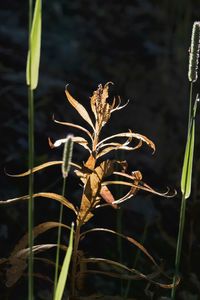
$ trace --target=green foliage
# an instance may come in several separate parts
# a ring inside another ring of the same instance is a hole
[[[41,10],[42,10],[41,5],[41,0],[36,0],[31,30],[30,39],[30,48],[28,52],[27,62],[26,73],[26,81],[28,86],[30,86],[31,90],[37,89],[36,88],[38,84],[39,70],[40,60],[41,40],[41,25],[42,21]]]
[[[181,181],[181,191],[184,196],[184,200],[185,199],[189,198],[191,191],[192,176],[193,164],[194,145],[195,141],[195,120],[196,116],[197,102],[198,101],[197,98],[194,104],[193,110],[191,118],[191,122],[189,128],[185,152],[183,166]]]
[[[62,267],[59,277],[54,299],[57,300],[61,300],[64,290],[66,282],[68,275],[69,266],[70,264],[73,247],[73,240],[74,224],[72,223],[70,234],[70,238],[68,248],[66,252],[66,253]]]

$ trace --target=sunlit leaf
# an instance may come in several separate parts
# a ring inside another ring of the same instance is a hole
[[[73,248],[73,238],[74,224],[72,223],[70,235],[69,244],[64,260],[61,271],[59,277],[57,286],[55,294],[55,300],[61,300],[64,290],[68,275],[69,266],[71,261],[71,257]]]
[[[112,174],[113,173],[115,161],[113,161],[107,160],[103,162],[98,166],[97,166],[93,172],[87,176],[82,198],[81,203],[79,214],[79,218],[85,222],[89,220],[93,215],[90,211],[93,208],[99,203],[100,198],[99,198],[101,187],[101,182],[103,178]]]
[[[143,135],[141,135],[137,133],[129,132],[125,132],[127,133],[121,133],[113,135],[102,140],[98,143],[97,147],[99,147],[107,141],[111,140],[111,139],[119,137],[119,138],[122,137],[135,138],[144,142],[150,147],[154,150],[152,151],[155,152],[155,144],[149,139]]]
[[[80,115],[93,129],[94,131],[94,126],[90,117],[87,111],[82,104],[81,104],[71,96],[67,89],[67,87],[66,85],[65,91],[67,98],[70,103],[77,111]]]
[[[113,204],[115,200],[112,194],[108,188],[107,186],[102,186],[100,192],[101,197],[105,200],[103,201],[105,201],[114,208],[117,209],[117,205],[115,204]]]
[[[36,193],[32,195],[33,198],[37,198],[40,197],[55,200],[61,203],[62,204],[75,212],[76,215],[77,213],[77,212],[72,203],[64,197],[61,195],[55,193],[41,192],[40,193]],[[0,201],[0,205],[5,205],[12,204],[16,202],[25,200],[29,200],[30,196],[28,195],[24,195],[26,196],[23,196],[6,200],[4,201]]]
[[[106,148],[102,150],[98,153],[97,158],[99,158],[104,155],[114,150],[114,151],[119,150],[132,151],[137,149],[141,147],[142,146],[142,142],[141,139],[135,147],[130,147],[123,144],[117,143],[110,143],[102,145],[103,146],[107,147]]]
[[[129,101],[129,100],[123,105],[120,106],[121,102],[121,98],[119,96],[118,98],[119,102],[117,106],[112,105],[111,113],[113,113],[115,111],[120,110],[124,108],[128,105]]]
[[[54,122],[59,124],[67,126],[76,128],[84,132],[89,136],[92,141],[93,141],[92,135],[91,134],[88,130],[83,127],[79,125],[67,122],[64,122],[58,121],[54,119],[53,120]]]
[[[30,43],[30,48],[28,52],[27,62],[26,73],[26,77],[27,85],[29,85],[32,90],[36,88],[38,83],[39,71],[40,58],[41,42],[41,25],[42,21],[41,12],[41,0],[36,0],[32,24],[31,28]]]
[[[82,137],[75,136],[75,138],[73,135],[72,140],[72,141],[82,146],[89,151],[90,154],[91,152],[91,151],[89,147],[88,146],[88,141]],[[49,144],[52,149],[57,147],[61,146],[61,145],[66,143],[67,138],[60,139],[56,141],[53,144],[50,138],[48,139],[49,143]]]
[[[63,163],[62,159],[61,161],[53,161],[47,162],[35,167],[32,169],[32,173],[34,173],[44,169],[51,166],[57,165],[61,165]],[[10,176],[11,177],[22,177],[26,176],[30,174],[30,170],[27,171],[19,174],[11,174],[7,172],[6,171],[6,175]],[[72,162],[71,161],[70,165],[76,167],[77,169],[81,169],[81,167],[79,165]]]
[[[192,119],[191,120],[190,129],[188,134],[186,146],[184,159],[182,172],[181,183],[181,187],[182,195],[183,193],[185,199],[189,198],[191,191],[192,174],[193,164],[194,145],[195,139],[195,121],[197,105],[197,99],[194,104],[193,111]]]
[[[167,191],[163,193],[158,192],[154,190],[148,186],[143,184],[144,185],[139,185],[139,184],[137,185],[129,182],[123,181],[106,181],[102,183],[102,186],[113,185],[120,185],[129,186],[142,190],[149,192],[153,194],[155,194],[159,196],[169,197],[170,198],[175,196],[176,194],[176,192],[172,193],[174,194],[169,194],[169,189],[167,189]]]

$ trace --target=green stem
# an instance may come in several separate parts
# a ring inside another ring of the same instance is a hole
[[[77,255],[79,243],[80,237],[80,231],[81,225],[82,224],[78,223],[75,234],[74,246],[73,250],[72,259],[72,267],[71,288],[71,296],[74,297],[75,297],[76,289],[76,276],[77,260]]]
[[[189,103],[189,107],[188,122],[188,135],[189,135],[191,123],[192,113],[192,105],[193,91],[193,82],[190,83],[190,88]]]
[[[182,248],[182,244],[185,221],[186,207],[186,201],[185,196],[186,195],[182,194],[181,208],[180,212],[179,227],[178,237],[176,249],[175,268],[175,273],[173,277],[173,287],[171,293],[171,297],[173,300],[175,299],[176,285],[175,285],[179,271],[180,261],[181,254]],[[191,82],[190,85],[190,89],[189,106],[188,125],[188,126],[187,140],[189,136],[191,128],[192,112],[192,108],[193,88],[193,82]],[[187,168],[186,173],[188,173],[188,169],[189,167],[187,162]],[[185,185],[184,190],[186,190],[186,187],[187,181],[185,181]]]
[[[180,213],[179,230],[177,244],[176,250],[175,267],[175,273],[173,279],[173,286],[174,284],[171,294],[171,298],[174,299],[175,299],[176,286],[175,285],[179,271],[180,259],[181,255],[182,245],[183,236],[185,220],[186,206],[186,200],[183,194],[182,196],[181,209]]]
[[[33,196],[34,190],[33,192],[34,179],[33,175],[32,170],[34,166],[34,97],[33,92],[30,87],[29,85],[28,88],[28,137],[29,151],[28,157],[30,173],[29,178],[29,192],[28,215],[28,242],[30,251],[29,255],[28,264],[28,298],[29,300],[33,300],[33,250],[32,252],[33,244],[33,225],[34,205]],[[32,0],[29,0],[29,39],[28,43],[29,47],[29,52],[31,53],[30,49],[31,49],[31,37],[32,15]],[[29,73],[31,80],[31,63],[30,64]],[[30,62],[31,62],[31,55],[30,53]]]
[[[59,226],[58,229],[57,245],[56,256],[55,274],[54,281],[54,295],[55,297],[56,286],[57,288],[58,276],[59,259],[60,253],[60,249],[61,233],[61,226]],[[63,204],[60,205],[59,221],[60,225],[62,223],[63,213]],[[66,177],[64,177],[63,180],[62,194],[63,198],[65,196],[66,186]]]

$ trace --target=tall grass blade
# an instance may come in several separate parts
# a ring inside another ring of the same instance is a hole
[[[184,229],[185,219],[186,203],[186,199],[189,198],[191,191],[192,172],[193,166],[194,143],[195,141],[195,123],[197,104],[199,100],[197,95],[193,108],[192,114],[190,115],[189,116],[189,121],[187,141],[186,146],[184,159],[182,172],[181,183],[182,201],[181,206],[179,226],[179,230],[176,250],[175,267],[175,272],[173,280],[173,285],[174,283],[171,293],[171,298],[174,300],[175,298],[176,287],[175,285],[176,279],[178,275],[181,255],[183,235]],[[191,104],[192,99],[192,95],[191,93],[190,102]]]
[[[65,196],[66,186],[66,180],[70,169],[71,159],[72,161],[73,143],[73,137],[72,135],[68,135],[65,142],[63,153],[63,159],[61,168],[63,179],[62,195],[63,197]],[[55,274],[54,279],[54,298],[57,287],[58,279],[58,270],[59,262],[60,248],[59,248],[61,237],[61,226],[59,226],[58,229],[57,245],[56,258]],[[60,207],[59,219],[59,223],[62,223],[63,211],[63,204],[61,204]]]
[[[73,247],[73,239],[74,223],[72,223],[70,235],[69,244],[64,260],[60,274],[58,281],[58,283],[56,289],[55,296],[54,300],[61,300],[64,290],[68,274],[69,267],[71,259]]]
[[[34,180],[32,171],[34,166],[34,98],[33,91],[37,86],[38,81],[39,65],[40,59],[41,37],[41,0],[36,0],[34,10],[34,14],[32,14],[32,0],[29,0],[29,45],[27,61],[26,72],[26,82],[28,86],[28,118],[29,122],[28,126],[29,154],[28,156],[30,173],[29,178],[29,196],[30,198],[28,208],[28,223],[29,247],[30,251],[29,255],[28,272],[29,277],[28,286],[28,299],[31,300],[33,299],[33,253],[32,249],[33,245],[33,216],[34,212],[33,191]]]
[[[37,87],[39,74],[40,55],[41,45],[41,25],[42,21],[41,4],[41,0],[36,0],[33,18],[31,29],[30,40],[30,46],[28,53],[26,71],[26,81],[28,86],[30,86],[31,90],[33,90]]]
[[[184,158],[182,173],[181,182],[181,191],[184,196],[184,200],[185,199],[189,198],[191,191],[192,172],[193,162],[194,145],[195,139],[195,122],[197,103],[197,99],[194,104],[192,115],[189,126],[189,130],[187,140]]]

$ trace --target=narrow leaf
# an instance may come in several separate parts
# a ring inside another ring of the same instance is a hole
[[[104,142],[108,141],[114,138],[121,137],[135,138],[142,141],[143,142],[144,142],[150,147],[154,150],[152,151],[155,152],[155,144],[149,139],[143,135],[137,133],[129,132],[124,132],[126,133],[121,133],[110,136],[100,141],[97,145],[97,147],[98,147],[103,144],[104,144]]]
[[[36,0],[33,19],[30,38],[30,45],[31,49],[29,49],[28,54],[27,60],[26,75],[26,79],[27,85],[30,85],[30,88],[33,90],[37,87],[39,74],[40,55],[41,45],[41,22],[42,24],[41,17],[41,0]]]
[[[64,162],[62,160],[60,161],[53,161],[47,162],[33,168],[32,173],[34,173],[38,171],[42,170],[48,167],[56,165],[60,165]],[[10,176],[11,177],[22,177],[26,176],[30,174],[30,170],[27,171],[19,174],[11,174],[6,171],[5,170],[6,175]],[[71,161],[70,165],[76,167],[77,169],[81,169],[81,167],[79,165],[72,162]]]
[[[89,136],[92,141],[93,141],[92,135],[91,134],[88,130],[81,126],[73,123],[68,122],[64,122],[58,121],[54,119],[53,120],[54,122],[59,124],[67,126],[76,128],[84,132]]]
[[[39,235],[40,235],[49,230],[60,226],[69,230],[70,230],[70,227],[64,224],[58,223],[59,222],[55,222],[51,221],[53,222],[45,222],[38,225],[33,228],[33,235],[35,240]],[[10,256],[13,256],[18,252],[23,249],[27,247],[28,243],[28,233],[27,233],[19,240],[17,244],[12,251]]]
[[[72,203],[63,196],[55,193],[43,192],[39,193],[37,193],[33,194],[33,198],[37,198],[40,197],[55,200],[61,203],[62,204],[75,212],[76,215],[77,213],[77,212]],[[6,200],[4,201],[0,201],[0,205],[5,205],[12,204],[16,202],[25,200],[29,200],[30,196],[28,195],[24,195],[26,196],[23,196]]]
[[[71,96],[67,89],[67,87],[66,85],[65,91],[67,98],[70,103],[77,111],[80,115],[93,129],[94,131],[94,126],[90,117],[87,111],[82,104],[81,104]]]
[[[191,123],[188,134],[186,146],[184,158],[182,173],[181,182],[181,187],[182,195],[183,193],[185,199],[189,198],[191,191],[192,174],[193,164],[194,145],[195,139],[195,121],[197,104],[197,100],[196,99],[193,109],[193,114],[191,119]]]
[[[62,267],[58,281],[58,282],[55,294],[55,300],[61,300],[64,290],[68,274],[69,266],[70,264],[73,247],[73,239],[74,223],[72,223],[70,235],[69,245],[66,253]]]
[[[170,289],[173,287],[173,283],[169,284],[166,284],[158,282],[152,279],[153,278],[157,275],[161,273],[162,273],[162,269],[159,268],[160,272],[149,274],[151,275],[146,275],[143,273],[133,268],[129,268],[126,266],[120,263],[115,261],[102,258],[86,258],[82,259],[84,262],[97,264],[98,263],[102,263],[110,265],[114,267],[115,268],[120,269],[124,272],[128,272],[137,274],[138,278],[147,280],[148,281],[158,286],[166,289]],[[175,285],[177,286],[180,281],[180,278],[177,278]],[[112,274],[103,274],[109,276]],[[123,278],[126,279],[128,278]]]

